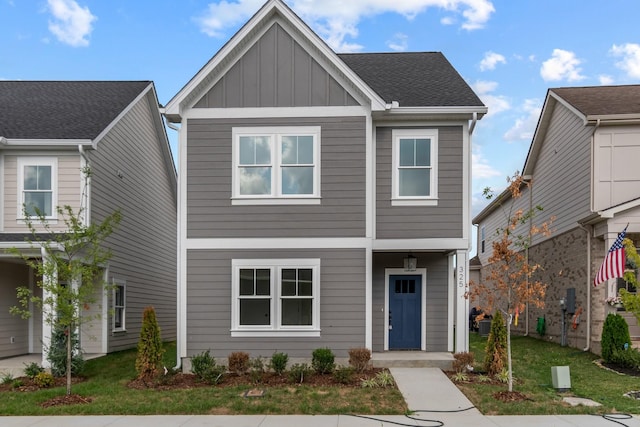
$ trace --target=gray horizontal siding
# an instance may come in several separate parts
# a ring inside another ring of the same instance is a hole
[[[188,250],[187,255],[187,351],[189,357],[209,349],[215,357],[226,358],[232,351],[244,351],[256,356],[269,357],[274,351],[284,351],[291,357],[310,357],[313,350],[320,347],[330,347],[338,357],[346,357],[349,348],[364,346],[365,335],[365,250],[332,249],[328,250],[273,250],[263,251],[253,250],[231,251],[209,250]],[[320,316],[321,336],[310,338],[271,338],[232,338],[230,334],[231,322],[231,260],[244,258],[250,259],[273,258],[321,258],[320,287],[321,307]]]
[[[121,210],[123,221],[107,242],[114,253],[109,265],[109,277],[126,280],[126,332],[119,332],[109,337],[109,352],[135,346],[139,338],[143,309],[148,306],[154,306],[164,339],[176,339],[176,305],[177,223],[175,189],[175,178],[168,162],[169,157],[164,136],[156,133],[152,114],[158,114],[151,109],[147,98],[143,98],[112,129],[98,145],[98,150],[90,153],[92,165],[92,221],[99,221],[117,209]],[[118,177],[117,171],[121,172],[122,178]]]
[[[246,120],[192,119],[188,120],[187,173],[187,235],[191,238],[270,237],[363,237],[365,233],[365,122],[364,117],[340,117],[334,118],[260,119]],[[232,128],[247,126],[321,126],[321,205],[232,205]]]
[[[378,239],[449,238],[461,238],[463,230],[462,218],[463,210],[463,142],[462,127],[438,127],[438,205],[433,207],[423,206],[391,206],[392,188],[392,128],[380,127],[376,128],[376,227]]]
[[[351,106],[358,105],[354,98],[316,61],[293,38],[281,25],[273,24],[271,28],[252,46],[248,50],[214,86],[211,90],[196,103],[195,108],[288,107],[315,106]]]
[[[426,323],[423,327],[423,331],[426,335],[426,351],[448,351],[448,314],[447,310],[448,304],[448,257],[444,254],[432,254],[414,254],[417,258],[417,268],[427,268],[426,281]],[[372,334],[372,343],[373,351],[384,351],[384,337],[387,332],[386,318],[384,310],[385,298],[385,268],[402,268],[405,254],[395,253],[374,253],[373,260],[372,319],[373,323]]]

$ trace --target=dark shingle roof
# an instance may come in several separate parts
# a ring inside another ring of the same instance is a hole
[[[350,68],[386,102],[398,101],[400,107],[472,106],[484,106],[482,102],[449,62],[441,52],[422,52],[412,53],[402,52],[400,53],[376,53],[342,54],[338,55]]]
[[[0,136],[21,139],[93,139],[113,121],[151,82],[146,81],[0,81]]]
[[[550,89],[586,116],[629,114],[636,114],[640,113],[640,85],[625,85],[622,86],[571,87],[557,88]]]

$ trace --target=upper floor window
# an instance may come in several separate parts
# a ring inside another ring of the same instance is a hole
[[[485,228],[483,225],[481,228],[481,253],[484,253],[485,251]]]
[[[438,135],[437,129],[397,129],[392,131],[392,161],[393,165],[392,186],[392,205],[437,205],[437,157]]]
[[[24,157],[18,159],[18,178],[19,194],[21,199],[21,203],[19,207],[19,218],[23,217],[24,212],[29,218],[41,215],[47,218],[55,218],[55,213],[57,200],[56,193],[57,162],[55,158],[34,158]]]
[[[319,203],[320,191],[320,127],[282,127],[278,128],[233,128],[233,204],[308,203]]]

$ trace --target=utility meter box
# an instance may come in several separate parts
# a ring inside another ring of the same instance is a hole
[[[571,389],[570,371],[569,366],[555,366],[550,368],[551,370],[553,387],[559,391],[563,392]]]

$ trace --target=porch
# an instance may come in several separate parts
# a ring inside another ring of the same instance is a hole
[[[384,352],[372,352],[372,363],[374,367],[387,368],[397,367],[426,368],[438,368],[442,370],[451,370],[454,358],[452,353],[446,352],[401,351],[388,351]]]
[[[10,375],[15,378],[24,376],[24,369],[26,365],[34,362],[41,366],[42,366],[42,354],[38,353],[31,353],[33,354],[28,354],[0,359],[0,379],[6,375]],[[106,354],[94,353],[83,353],[84,360],[94,359],[105,355]]]

